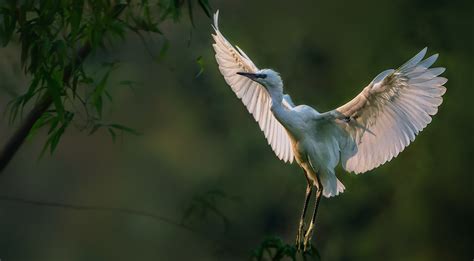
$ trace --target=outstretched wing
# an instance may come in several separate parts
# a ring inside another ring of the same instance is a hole
[[[341,149],[342,164],[345,169],[357,173],[362,173],[379,166],[395,157],[414,140],[416,135],[431,122],[431,116],[435,115],[442,102],[442,96],[447,91],[443,85],[448,81],[445,77],[437,77],[444,72],[446,68],[428,68],[438,59],[438,54],[433,55],[423,61],[427,48],[425,48],[397,70],[387,70],[378,75],[362,92],[349,102],[331,112],[337,116],[339,123],[348,134],[349,139]]]
[[[213,46],[216,53],[215,57],[219,65],[219,69],[228,84],[239,98],[240,98],[248,110],[253,116],[258,123],[268,142],[279,159],[292,163],[294,156],[290,138],[286,130],[276,119],[270,109],[271,105],[271,99],[264,87],[246,77],[237,74],[237,72],[251,72],[256,73],[258,69],[246,54],[238,47],[234,48],[219,31],[218,24],[218,10],[214,15],[214,26],[215,34],[212,35],[215,42]],[[288,106],[292,106],[290,103],[286,102]]]

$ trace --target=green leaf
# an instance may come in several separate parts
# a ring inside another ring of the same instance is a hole
[[[114,143],[115,143],[116,139],[116,134],[114,130],[112,129],[114,128],[108,128],[108,131],[111,136]]]
[[[60,127],[57,127],[60,120],[56,118],[52,118],[51,120],[57,122],[50,127],[48,140],[47,141],[43,147],[40,157],[41,158],[48,149],[49,147],[50,154],[54,154],[53,153],[57,147],[62,136],[69,125],[72,121],[74,117],[74,113],[70,112],[65,112],[65,116]]]
[[[117,4],[113,7],[113,10],[111,14],[111,17],[117,17],[128,5],[128,1],[124,0],[119,0]]]
[[[102,118],[102,114],[103,104],[102,96],[98,96],[95,98],[94,99],[93,103],[97,113],[98,113],[99,118]]]
[[[196,60],[196,62],[199,66],[199,70],[197,74],[196,73],[195,78],[198,78],[204,71],[204,62],[202,56],[199,56]]]
[[[95,124],[89,132],[89,135],[91,135],[95,133],[96,131],[102,127],[104,126],[101,124]]]
[[[7,107],[11,108],[10,109],[9,122],[10,124],[14,123],[17,117],[21,106],[22,100],[21,98],[17,98],[9,102]]]
[[[208,1],[209,0],[198,0],[198,2],[202,9],[209,18],[212,18],[212,9]]]
[[[163,60],[166,54],[169,49],[169,42],[165,37],[163,40],[163,43],[160,49],[160,51],[157,58],[157,61],[159,61]]]
[[[82,17],[83,13],[84,2],[83,0],[81,1],[71,1],[73,2],[71,10],[70,20],[71,30],[70,34],[71,34],[73,40],[75,40],[76,36],[79,34]]]
[[[134,135],[141,135],[141,133],[131,128],[127,127],[123,125],[117,124],[109,124],[108,126],[112,128],[120,130]]]
[[[14,31],[15,31],[17,20],[14,9],[9,9],[3,6],[0,10],[0,14],[3,21],[3,27],[0,33],[0,38],[2,46],[6,46],[9,43]]]
[[[59,71],[55,71],[52,75],[52,76],[47,78],[48,87],[47,87],[50,94],[52,98],[56,111],[58,114],[59,119],[63,122],[65,121],[65,117],[64,116],[65,112],[61,97],[62,95],[62,78],[61,80],[62,75]]]
[[[192,1],[194,0],[189,0],[187,1],[188,5],[188,12],[192,27],[195,27],[193,12]]]
[[[48,131],[48,134],[50,134],[54,132],[60,121],[58,117],[55,117],[50,120],[50,127]]]
[[[125,28],[123,24],[119,21],[115,21],[111,22],[108,28],[110,33],[114,36],[117,36],[119,39],[124,40],[125,38]]]
[[[107,98],[108,98],[109,102],[113,102],[113,99],[110,93],[106,90],[104,90],[104,93]]]
[[[94,106],[99,117],[100,119],[102,116],[103,102],[102,95],[104,94],[107,82],[111,72],[115,66],[115,63],[107,63],[109,64],[104,64],[104,66],[108,66],[109,68],[100,81],[94,90],[93,94],[92,95],[92,103]]]
[[[42,79],[42,77],[40,76],[35,76],[32,81],[29,87],[27,93],[23,96],[25,96],[25,100],[24,98],[23,102],[22,106],[25,106],[28,101],[34,96],[39,86],[40,88],[39,84]]]
[[[35,122],[33,126],[29,132],[27,139],[31,139],[37,132],[40,129],[51,122],[54,118],[52,114],[48,112],[46,112]]]

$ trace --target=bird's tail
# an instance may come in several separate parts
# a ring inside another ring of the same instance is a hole
[[[320,180],[323,187],[323,196],[327,197],[327,198],[339,195],[339,194],[344,192],[345,188],[345,187],[342,182],[338,180],[334,173],[321,171],[319,175]]]

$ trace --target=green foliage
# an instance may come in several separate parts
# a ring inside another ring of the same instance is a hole
[[[297,251],[295,245],[291,244],[284,243],[283,240],[277,237],[267,237],[261,244],[257,249],[253,251],[252,260],[262,261],[263,260],[321,260],[320,256],[316,248],[312,244],[310,251],[305,252]]]
[[[216,217],[221,220],[224,227],[224,231],[228,231],[230,224],[230,222],[228,218],[218,206],[220,201],[227,200],[234,200],[233,198],[228,196],[222,190],[214,189],[198,195],[193,197],[191,203],[185,208],[183,216],[181,222],[183,224],[189,224],[194,220],[192,219],[204,220],[211,215]]]
[[[199,56],[196,60],[197,65],[198,63],[199,69],[199,70],[195,77],[197,78],[202,75],[203,72],[204,74],[205,64],[204,66],[204,61],[202,57],[203,56]]]
[[[52,153],[57,146],[63,133],[81,110],[86,112],[86,126],[81,129],[91,134],[104,126],[115,141],[117,131],[138,134],[133,129],[117,124],[104,123],[103,112],[106,101],[113,101],[108,89],[110,74],[118,67],[118,62],[104,63],[100,71],[106,72],[99,76],[91,74],[82,62],[86,57],[100,48],[106,48],[106,44],[124,40],[130,31],[142,37],[142,33],[162,35],[160,25],[167,20],[179,21],[183,7],[188,7],[190,19],[193,23],[192,0],[179,1],[171,0],[28,0],[19,1],[9,0],[0,2],[0,45],[19,44],[21,48],[21,63],[25,73],[31,80],[25,93],[10,102],[10,122],[14,122],[23,112],[25,106],[42,101],[51,102],[51,107],[33,126],[30,132],[30,137],[42,127],[49,127],[48,136],[43,152],[48,150]],[[211,15],[209,3],[205,0],[197,0],[198,4],[207,16]],[[169,44],[166,39],[158,58],[165,54]],[[131,86],[130,82],[126,85]]]

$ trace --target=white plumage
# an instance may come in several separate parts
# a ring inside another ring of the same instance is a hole
[[[349,102],[335,110],[346,117],[350,117],[350,122],[342,124],[356,144],[355,148],[350,148],[343,153],[342,164],[345,169],[357,173],[362,173],[379,166],[395,157],[414,140],[416,135],[431,122],[431,116],[436,114],[439,106],[442,102],[442,95],[447,91],[443,85],[447,82],[446,78],[437,76],[446,70],[442,68],[428,68],[436,61],[438,54],[433,55],[422,61],[428,48],[424,49],[397,70],[387,70],[378,75],[362,92]]]
[[[237,72],[248,72],[255,73],[259,70],[243,51],[239,47],[234,48],[219,31],[218,26],[218,12],[214,17],[214,29],[216,34],[213,37],[215,41],[213,46],[216,53],[215,57],[219,65],[219,69],[227,82],[239,99],[241,99],[248,110],[254,117],[258,123],[266,138],[278,158],[286,162],[292,163],[294,158],[293,152],[290,139],[284,127],[276,119],[270,110],[271,104],[270,96],[263,86],[247,78],[237,75]]]
[[[280,160],[292,163],[294,158],[303,169],[308,180],[306,198],[297,238],[297,245],[304,244],[304,250],[308,247],[321,194],[327,197],[335,196],[344,191],[344,185],[336,178],[335,168],[340,161],[344,169],[350,172],[362,173],[377,167],[394,158],[415,139],[415,136],[429,124],[441,105],[447,79],[439,76],[445,68],[429,68],[438,58],[437,54],[424,59],[427,49],[425,48],[402,66],[395,70],[391,69],[382,72],[352,100],[337,109],[323,113],[318,112],[310,106],[302,105],[295,106],[288,95],[283,94],[283,83],[278,73],[269,69],[259,70],[251,60],[240,48],[232,46],[218,30],[218,11],[214,16],[214,48],[220,71],[228,84],[255,118],[269,143]],[[317,188],[315,209],[312,220],[306,232],[304,232],[304,219],[308,198],[311,194],[313,186]]]

